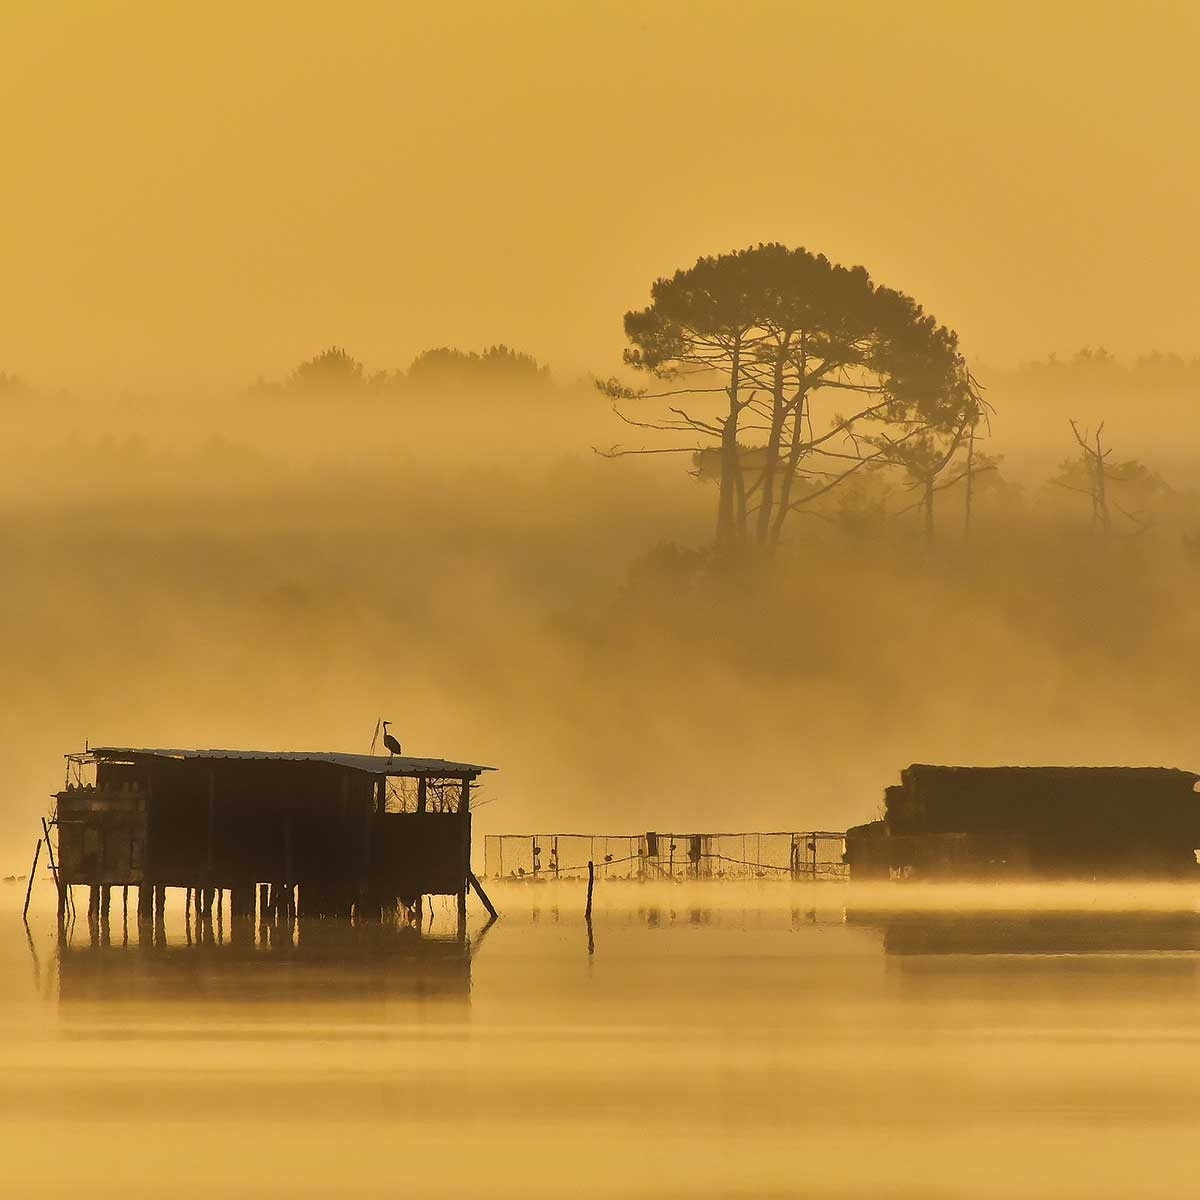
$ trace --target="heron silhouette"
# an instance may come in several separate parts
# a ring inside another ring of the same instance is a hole
[[[393,735],[388,732],[389,721],[382,722],[383,734],[383,745],[388,749],[390,757],[402,754],[401,744]]]

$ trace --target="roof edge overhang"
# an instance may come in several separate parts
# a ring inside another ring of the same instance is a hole
[[[325,751],[268,751],[209,749],[123,747],[89,747],[84,751],[65,755],[69,761],[80,763],[135,761],[148,759],[221,762],[319,764],[381,777],[474,778],[486,771],[497,770],[491,766],[440,759],[402,756],[364,755]]]

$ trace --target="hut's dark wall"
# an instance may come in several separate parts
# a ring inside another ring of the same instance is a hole
[[[127,785],[109,789],[73,788],[59,795],[57,809],[59,867],[65,881],[71,883],[128,884],[142,882],[147,828],[147,796],[144,790]]]
[[[369,823],[374,804],[374,780],[365,774],[345,770],[333,764],[268,761],[155,759],[129,768],[101,763],[98,784],[117,772],[140,771],[148,794],[147,870],[150,880],[182,886],[233,886],[256,881],[327,882],[362,873],[368,861]]]
[[[1143,832],[1191,838],[1200,833],[1200,798],[1193,789],[1197,776],[1184,771],[1153,768],[1068,768],[948,767],[914,764],[901,773],[902,787],[885,790],[886,820],[892,834],[986,833],[1073,834],[1091,830],[1110,830],[1125,835]]]
[[[402,881],[404,890],[398,896],[407,901],[421,894],[455,894],[463,884],[468,866],[464,857],[464,847],[470,846],[470,815],[450,813],[381,814],[373,819],[371,885],[381,891],[395,890],[395,881]]]
[[[99,761],[96,787],[73,789],[59,795],[60,850],[66,882],[119,884],[141,882],[174,886],[236,888],[263,881],[307,885],[311,896],[325,898],[320,907],[340,907],[331,900],[363,889],[380,900],[459,892],[465,887],[470,855],[470,813],[384,813],[380,777],[333,763],[307,761],[146,757],[127,762]]]
[[[1028,876],[1048,878],[1137,877],[1181,877],[1197,873],[1195,850],[1200,847],[1200,798],[1193,788],[1198,777],[1188,772],[1162,768],[948,767],[914,764],[901,773],[902,785],[886,788],[883,838],[876,824],[847,832],[847,856],[854,878],[876,878],[899,873],[924,878],[974,878]]]

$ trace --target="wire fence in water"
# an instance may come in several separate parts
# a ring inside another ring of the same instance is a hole
[[[484,840],[484,873],[489,879],[534,880],[586,878],[588,861],[594,863],[597,879],[636,881],[702,879],[748,880],[753,879],[832,880],[848,878],[848,868],[844,861],[844,833],[831,831],[788,831],[717,833],[650,833],[617,835],[565,833],[487,835]]]

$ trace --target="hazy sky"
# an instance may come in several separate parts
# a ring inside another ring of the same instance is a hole
[[[1121,353],[1153,348],[1200,352],[1200,241],[1197,237],[1200,5],[1193,3],[896,3],[511,2],[375,2],[4,0],[1,6],[0,366],[49,384],[212,385],[278,372],[334,341],[376,366],[399,366],[428,345],[510,342],[548,359],[564,371],[613,368],[623,309],[642,302],[651,279],[702,254],[773,239],[866,264],[878,279],[910,291],[960,332],[971,355],[996,363],[1098,341]]]

